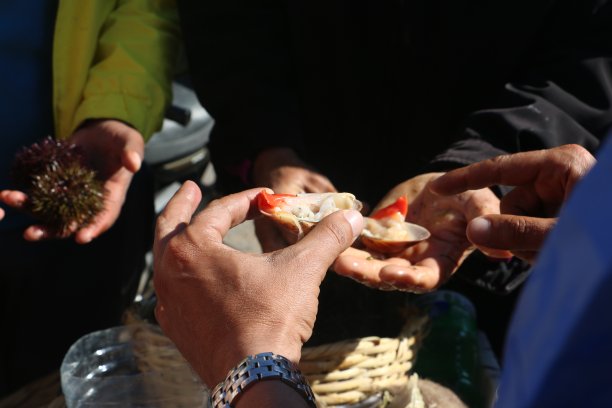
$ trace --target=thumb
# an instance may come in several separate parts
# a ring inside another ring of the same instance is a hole
[[[549,231],[553,228],[556,223],[556,218],[541,218],[511,215],[494,215],[492,214],[476,218],[469,223],[467,229],[467,237],[475,246],[499,249],[506,249],[512,251],[535,251],[539,250]]]
[[[127,145],[122,154],[122,165],[128,170],[132,173],[136,173],[140,169],[142,162],[143,158],[143,154],[136,150],[130,149]]]
[[[122,163],[125,168],[134,174],[140,169],[144,156],[144,142],[142,137],[139,132],[131,128],[123,129],[123,134],[124,144],[122,154]]]
[[[303,238],[294,245],[287,248],[283,251],[289,256],[291,261],[306,265],[319,266],[321,271],[320,280],[322,280],[327,270],[338,256],[341,253],[352,244],[363,228],[364,222],[362,215],[358,211],[352,210],[341,210],[333,213],[326,217],[321,221]]]

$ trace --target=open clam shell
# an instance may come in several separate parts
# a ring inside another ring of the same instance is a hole
[[[294,195],[284,194],[269,194],[262,190],[258,198],[258,203],[260,211],[281,226],[296,235],[298,239],[302,238],[316,223],[320,221],[326,216],[338,210],[347,210],[352,209],[360,211],[362,207],[362,203],[356,199],[354,195],[349,193],[306,193]]]
[[[429,238],[431,234],[427,229],[419,225],[389,218],[377,219],[365,217],[365,225],[361,235],[361,242],[368,248],[375,251],[388,254],[396,253]]]

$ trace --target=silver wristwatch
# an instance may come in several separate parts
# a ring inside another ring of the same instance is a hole
[[[217,385],[212,391],[210,399],[210,403],[213,408],[229,408],[234,407],[242,392],[252,385],[259,381],[263,381],[273,379],[277,379],[290,386],[300,393],[311,407],[316,407],[314,396],[310,387],[296,365],[283,356],[275,354],[271,352],[266,352],[247,357],[229,372],[225,380]]]

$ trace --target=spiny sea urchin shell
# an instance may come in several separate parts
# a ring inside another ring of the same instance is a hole
[[[60,140],[56,140],[49,136],[36,143],[32,144],[31,146],[22,148],[15,156],[15,160],[12,169],[12,178],[19,188],[30,186],[32,176],[46,172],[47,166],[62,166],[76,162],[84,166],[85,165],[83,153],[78,146]]]
[[[83,153],[76,145],[47,137],[41,141],[21,150],[16,156],[12,169],[12,177],[17,187],[28,194],[27,210],[47,227],[63,236],[72,228],[85,226],[102,210],[104,191],[102,182],[96,178],[96,172],[86,166]]]

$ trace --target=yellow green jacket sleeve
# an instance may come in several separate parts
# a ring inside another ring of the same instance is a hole
[[[179,43],[178,18],[174,0],[59,0],[53,48],[54,113],[56,137],[67,138],[85,120],[99,118],[110,118],[125,121],[141,132],[145,140],[161,127],[165,109],[171,98],[170,86]]]

